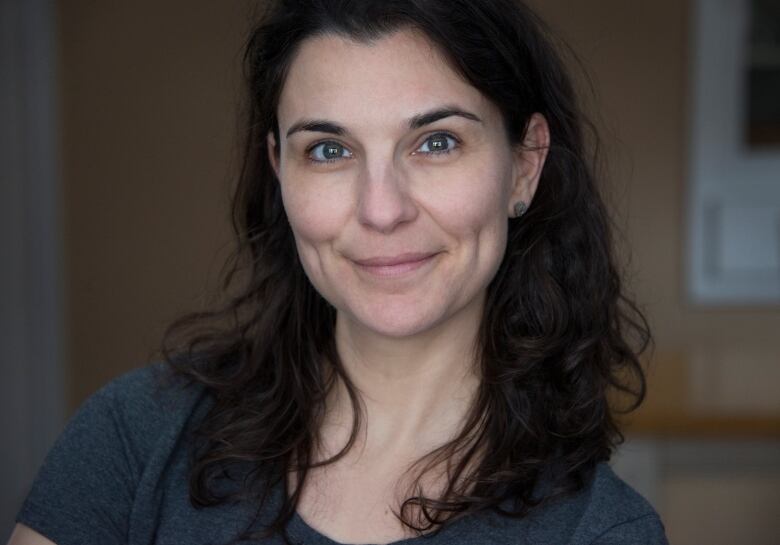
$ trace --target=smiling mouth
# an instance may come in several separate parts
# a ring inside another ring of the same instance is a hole
[[[408,253],[395,256],[380,256],[362,260],[352,260],[358,267],[358,268],[374,276],[381,277],[395,277],[404,275],[420,268],[432,261],[439,253]]]

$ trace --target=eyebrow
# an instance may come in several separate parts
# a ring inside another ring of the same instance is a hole
[[[414,130],[448,117],[456,116],[480,123],[483,122],[477,115],[454,106],[446,106],[423,113],[415,115],[408,120],[407,124],[410,129]],[[293,134],[297,132],[306,131],[321,132],[341,136],[348,135],[349,131],[343,127],[331,121],[318,119],[304,119],[293,124],[287,132],[286,137],[288,138]]]

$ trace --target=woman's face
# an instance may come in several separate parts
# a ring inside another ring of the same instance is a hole
[[[398,31],[367,45],[334,35],[316,37],[303,42],[291,66],[278,107],[280,142],[268,135],[269,152],[281,186],[283,200],[303,267],[313,285],[337,310],[343,324],[393,338],[424,333],[459,316],[479,319],[487,286],[496,273],[505,251],[508,218],[516,201],[530,203],[544,158],[544,151],[522,152],[514,150],[507,139],[499,110],[454,72],[424,37],[413,31]],[[542,117],[535,115],[528,136],[544,146],[548,131]]]

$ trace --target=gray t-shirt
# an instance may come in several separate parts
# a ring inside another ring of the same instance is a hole
[[[160,387],[157,375],[160,367],[152,366],[123,375],[96,393],[80,408],[48,455],[16,520],[21,522],[60,545],[228,544],[246,529],[258,511],[245,502],[198,509],[191,504],[188,491],[189,431],[206,413],[212,401],[201,387]],[[396,545],[522,545],[658,545],[667,544],[662,523],[651,506],[613,473],[606,464],[599,465],[591,483],[578,494],[547,505],[523,519],[514,519],[490,512],[465,517],[444,528],[439,534],[400,541]],[[307,525],[297,514],[287,528],[293,541],[308,545],[339,545]],[[282,491],[276,490],[258,520],[267,522],[275,512]],[[264,542],[282,544],[281,536]]]

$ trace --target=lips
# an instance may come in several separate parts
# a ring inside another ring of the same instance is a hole
[[[395,266],[403,264],[412,263],[424,260],[434,255],[433,253],[407,253],[391,257],[387,256],[373,257],[368,259],[360,260],[355,260],[356,263],[363,266],[370,267]]]
[[[418,269],[433,260],[437,253],[407,253],[394,256],[379,256],[358,260],[353,260],[361,269],[375,276],[384,277],[391,277],[403,275]]]

